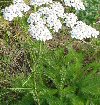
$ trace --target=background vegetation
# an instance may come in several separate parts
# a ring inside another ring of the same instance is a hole
[[[27,19],[29,15],[34,10],[30,10],[23,18],[16,18],[13,22],[9,22],[3,19],[1,12],[0,15],[0,57],[1,61],[0,62],[0,105],[100,105],[100,36],[96,39],[93,38],[82,41],[76,40],[71,38],[67,28],[63,27],[64,28],[58,32],[60,33],[55,33],[53,39],[44,43],[31,38],[27,30],[28,28]],[[100,31],[100,0],[84,0],[86,7],[86,11],[82,11],[78,12],[72,8],[66,11],[75,13],[78,15],[79,19],[85,22]],[[11,4],[11,0],[2,0],[0,3],[0,7],[1,9]],[[26,0],[27,4],[29,2]]]

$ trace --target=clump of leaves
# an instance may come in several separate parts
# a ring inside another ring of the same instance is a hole
[[[84,0],[84,2],[86,9],[87,10],[78,12],[78,16],[80,20],[82,20],[88,24],[92,24],[91,25],[95,24],[95,22],[99,21],[100,15],[100,1],[98,0],[91,0],[93,1],[89,0]]]

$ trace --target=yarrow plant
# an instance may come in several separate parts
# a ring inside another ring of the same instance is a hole
[[[75,13],[71,12],[65,12],[68,10],[68,6],[73,7],[72,10],[77,9],[73,12],[77,11],[79,13],[86,9],[81,0],[61,0],[64,2],[56,2],[53,0],[30,0],[30,5],[26,4],[23,0],[13,0],[14,3],[2,10],[4,18],[5,19],[11,22],[9,25],[7,21],[3,21],[1,14],[0,15],[0,35],[3,35],[0,39],[2,45],[1,50],[2,57],[1,58],[1,64],[0,77],[1,75],[0,86],[1,91],[0,94],[0,101],[1,105],[99,105],[100,93],[100,80],[99,71],[100,67],[99,60],[99,38],[91,40],[86,39],[85,41],[91,41],[88,43],[84,43],[84,39],[93,37],[97,38],[100,32],[80,20]],[[72,38],[78,39],[78,41],[70,39],[69,36],[70,33]],[[53,34],[57,34],[56,35],[53,40]],[[24,17],[24,12],[28,12]],[[32,41],[32,38],[37,39]],[[30,34],[31,37],[27,36]],[[67,36],[67,31],[69,31]],[[23,29],[23,31],[20,30]]]
[[[85,38],[89,38],[93,37],[97,38],[98,34],[99,36],[99,31],[95,31],[97,30],[93,28],[92,27],[87,25],[81,21],[78,21],[78,17],[73,13],[66,13],[65,14],[63,5],[59,2],[55,2],[51,0],[30,0],[30,5],[38,6],[42,6],[43,4],[47,4],[47,6],[45,7],[40,7],[37,12],[36,10],[35,13],[31,13],[27,21],[29,24],[29,31],[33,38],[36,38],[38,40],[45,41],[51,39],[52,39],[52,32],[58,32],[60,30],[65,23],[66,27],[70,27],[71,29],[70,34],[71,32],[71,37],[74,38],[82,40]],[[22,12],[27,12],[30,8],[29,6],[25,4],[23,0],[13,0],[13,5],[11,5],[2,10],[4,18],[5,19],[9,21],[12,21],[15,17],[19,16],[20,17],[24,16]],[[77,11],[80,10],[85,10],[85,7],[82,1],[80,0],[64,0],[65,5],[71,7],[75,8]],[[61,20],[62,18],[62,22]]]

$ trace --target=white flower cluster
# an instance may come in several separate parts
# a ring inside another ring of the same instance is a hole
[[[81,21],[77,21],[76,25],[72,28],[71,35],[72,38],[80,39],[81,40],[85,38],[89,38],[93,37],[97,38],[98,34],[99,36],[99,31],[95,31],[97,30],[93,28],[92,27],[87,25],[83,22]]]
[[[43,41],[45,42],[47,40],[52,39],[52,36],[50,32],[46,26],[45,25],[45,21],[43,21],[43,20],[38,13],[31,13],[27,21],[28,21],[29,25],[30,23],[29,31],[33,38],[37,38],[35,39]]]
[[[77,10],[85,10],[85,7],[82,1],[80,0],[64,0],[66,6],[73,7]]]
[[[32,37],[45,42],[47,40],[52,39],[52,36],[49,30],[49,29],[53,31],[53,32],[57,32],[62,28],[62,24],[60,20],[60,19],[64,19],[63,20],[67,27],[69,27],[73,30],[71,30],[71,34],[72,38],[80,39],[81,40],[85,38],[89,38],[93,37],[97,38],[98,34],[99,36],[99,31],[95,31],[97,30],[93,28],[92,27],[87,25],[81,21],[78,21],[78,19],[76,15],[72,13],[64,13],[64,8],[60,2],[52,2],[52,0],[31,0],[30,3],[32,5],[36,5],[41,6],[43,4],[48,3],[48,7],[41,7],[37,12],[33,13],[31,13],[27,21],[30,25],[29,26],[29,31],[32,36]],[[16,17],[18,16],[21,17],[23,16],[22,12],[27,12],[30,8],[29,6],[25,4],[23,0],[13,0],[13,5],[8,6],[10,7],[4,7],[6,8],[2,10],[4,18],[7,20],[11,21]],[[66,6],[73,7],[77,10],[85,10],[85,6],[84,6],[82,1],[80,0],[64,0]]]
[[[4,7],[6,8],[2,10],[4,19],[9,20],[7,21],[11,21],[16,17],[22,17],[23,16],[22,12],[26,12],[31,8],[29,6],[25,4],[23,0],[13,0],[13,5],[8,6],[10,7]]]
[[[37,13],[40,14],[44,21],[46,21],[46,23],[47,27],[48,27],[54,31],[54,32],[58,32],[58,30],[62,28],[62,25],[59,19],[59,17],[63,18],[64,12],[64,7],[58,2],[56,2],[52,4],[51,3],[49,7],[43,7],[39,9]]]
[[[47,23],[47,26],[55,32],[59,32],[57,31],[62,28],[62,25],[60,21],[55,14],[51,13],[51,14],[48,15],[50,16],[45,16],[44,18]]]
[[[65,14],[64,15],[64,23],[65,23],[67,27],[71,27],[72,28],[76,23],[78,19],[76,15],[73,13],[67,13]]]
[[[22,12],[27,12],[30,8],[28,5],[27,6],[23,0],[13,0],[13,4],[16,5],[17,5],[17,6],[21,12],[24,11]]]
[[[47,7],[43,7],[45,8],[42,8],[37,12],[41,14],[40,15],[42,14],[42,17],[44,21],[45,21],[47,26],[55,32],[58,32],[59,29],[61,29],[62,25],[56,14],[55,14],[53,10]],[[41,11],[41,12],[40,13],[40,11]]]
[[[58,17],[63,18],[64,14],[64,8],[60,2],[55,2],[51,4],[50,5],[50,6],[52,10],[53,13],[54,11],[54,15],[55,13]]]
[[[30,5],[35,5],[40,6],[47,3],[52,3],[52,0],[30,0]]]
[[[97,30],[93,28],[92,27],[87,25],[83,22],[82,21],[78,21],[78,19],[76,15],[72,13],[68,13],[64,14],[64,22],[66,25],[66,26],[71,28],[72,29],[71,32],[71,37],[73,38],[80,39],[81,40],[85,38],[89,38],[93,37],[97,38],[98,34],[99,36],[99,31],[95,31]]]
[[[29,30],[30,34],[34,37],[32,38],[36,38],[37,40],[41,40],[45,41],[53,38],[52,37],[52,36],[49,30],[48,29],[48,28],[54,31],[54,32],[58,32],[58,30],[62,28],[62,25],[59,19],[59,17],[63,17],[64,12],[64,8],[63,7],[60,3],[56,2],[54,4],[50,4],[49,7],[42,7],[36,12],[35,13],[31,13],[31,14],[28,19],[29,20],[27,20],[30,25]],[[60,7],[62,8],[59,8]]]
[[[20,11],[16,5],[11,5],[8,7],[4,7],[6,8],[2,10],[4,19],[9,20],[7,21],[12,21],[14,18],[18,16],[21,17],[23,16],[22,12]]]

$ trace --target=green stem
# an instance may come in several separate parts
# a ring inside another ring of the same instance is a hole
[[[15,90],[32,90],[32,88],[8,88],[6,89]]]
[[[35,4],[34,6],[34,12],[38,11],[37,10],[37,6]]]
[[[41,46],[42,42],[40,42],[39,53],[39,57],[40,59],[42,48],[42,44]]]
[[[35,93],[37,100],[38,105],[40,105],[40,102],[37,90],[37,86],[36,79],[37,78],[36,73],[36,65],[34,65],[34,87]]]
[[[36,77],[37,79],[37,70],[36,69],[37,63],[36,63],[33,68],[34,78],[34,87],[35,93],[37,100],[38,105],[40,105],[39,95],[38,94],[37,89],[37,85],[36,81],[37,83]],[[39,53],[39,55],[37,59],[39,60],[39,59],[41,55],[42,47],[41,49],[42,45],[41,46],[42,42],[40,42]]]

